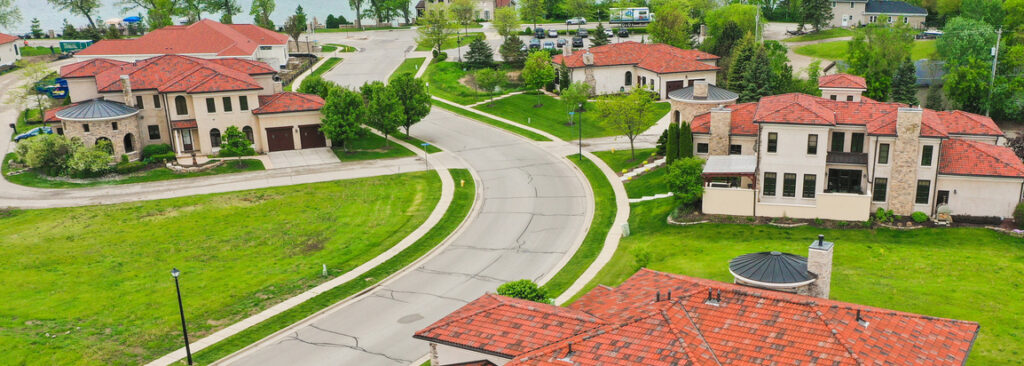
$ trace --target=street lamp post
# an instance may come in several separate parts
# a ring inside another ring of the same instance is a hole
[[[578,109],[580,112],[580,117],[578,122],[577,122],[579,126],[578,128],[579,134],[579,145],[578,143],[579,149],[579,160],[581,161],[583,160],[582,153],[582,111],[583,103],[579,103]]]
[[[424,143],[421,143],[422,149],[423,147],[424,155],[425,169],[429,169],[428,160],[428,146],[430,146],[430,143]]]
[[[179,306],[179,311],[181,319],[184,340],[187,358],[187,364],[192,365],[193,363],[189,343],[186,324],[184,314],[178,278],[181,272],[175,268],[172,268],[171,274],[174,279],[177,293],[177,297]]]

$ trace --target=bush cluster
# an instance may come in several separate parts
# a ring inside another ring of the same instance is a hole
[[[41,135],[18,144],[15,152],[19,161],[36,170],[50,176],[69,176],[80,178],[100,176],[110,171],[111,155],[108,151],[108,145],[101,144],[91,147],[87,147],[77,138],[69,139],[59,135]]]
[[[912,213],[911,217],[915,223],[923,223],[929,220],[929,216],[923,212],[919,211],[915,211],[917,212]]]
[[[878,208],[875,213],[874,218],[876,222],[883,223],[891,223],[895,220],[895,216],[892,210],[886,210],[882,208]]]
[[[1024,202],[1020,202],[1016,207],[1013,213],[1013,215],[1017,228],[1024,228]]]

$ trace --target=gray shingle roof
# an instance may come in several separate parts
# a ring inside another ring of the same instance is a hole
[[[79,120],[91,120],[114,119],[126,117],[137,113],[138,110],[121,103],[106,100],[99,98],[79,103],[78,105],[72,106],[56,112],[56,117],[60,119]]]
[[[902,1],[867,1],[864,13],[897,15],[906,14],[927,15],[927,10],[907,3]]]
[[[762,252],[746,254],[732,259],[729,264],[730,272],[742,279],[772,284],[795,284],[815,280],[816,276],[807,271],[807,259],[801,256],[775,251],[771,252]]]
[[[677,89],[668,93],[668,97],[677,100],[691,100],[714,101],[726,101],[735,100],[738,98],[738,94],[717,86],[709,84],[708,87],[708,98],[695,99],[693,95],[693,86],[680,89]]]

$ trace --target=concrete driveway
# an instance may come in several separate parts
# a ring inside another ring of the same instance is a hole
[[[276,169],[315,165],[334,163],[338,163],[339,160],[330,148],[313,148],[307,149],[273,152],[267,154],[272,164],[268,169]]]

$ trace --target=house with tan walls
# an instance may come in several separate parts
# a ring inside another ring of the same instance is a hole
[[[829,23],[830,27],[838,27],[849,28],[874,23],[879,20],[890,24],[903,23],[917,29],[924,28],[925,19],[928,13],[926,9],[901,1],[867,0],[838,0],[831,3],[833,16]]]
[[[664,44],[644,44],[636,42],[621,42],[575,51],[567,48],[568,52],[552,57],[552,63],[557,67],[564,63],[570,71],[570,81],[583,81],[591,86],[595,94],[601,95],[605,94],[624,93],[638,87],[646,89],[656,93],[659,99],[665,99],[673,91],[692,86],[700,80],[712,85],[716,84],[716,77],[718,56],[696,50],[686,50]]]
[[[89,146],[102,139],[111,141],[116,155],[125,154],[136,160],[142,147],[153,144],[169,144],[179,156],[216,154],[220,148],[222,135],[228,127],[235,126],[245,133],[257,153],[331,146],[319,128],[324,100],[314,95],[280,91],[280,83],[275,81],[276,69],[266,63],[240,58],[205,59],[178,55],[165,55],[133,62],[104,59],[90,59],[61,67],[60,75],[68,81],[71,104],[45,111],[45,121],[60,123],[57,133],[79,138]]]
[[[516,2],[512,0],[473,0],[474,10],[474,19],[489,21],[493,20],[495,11],[500,8],[510,6],[515,6]],[[442,4],[447,5],[451,4],[453,0],[420,0],[415,7],[418,17],[422,15],[424,11]]]
[[[1004,133],[990,118],[961,111],[937,111],[896,103],[883,103],[858,95],[863,78],[842,74],[822,80],[823,98],[796,93],[763,97],[758,102],[718,106],[692,120],[695,155],[707,158],[705,170],[706,192],[701,205],[705,213],[718,214],[864,221],[879,207],[904,216],[920,211],[933,216],[940,205],[948,206],[953,215],[1009,217],[1024,193],[1024,164],[1005,144]]]
[[[0,33],[0,70],[11,67],[21,58],[20,50],[18,44],[19,37],[2,33]]]

